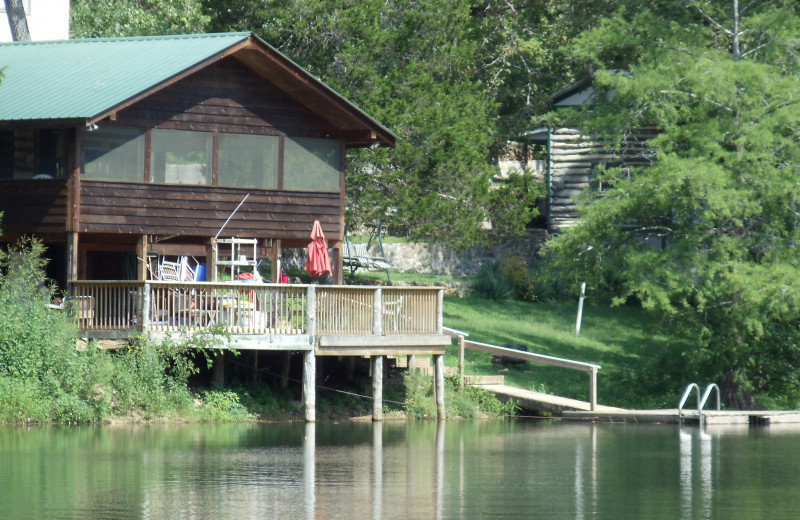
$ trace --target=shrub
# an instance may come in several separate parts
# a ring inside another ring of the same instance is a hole
[[[492,300],[503,301],[509,300],[514,295],[513,285],[506,275],[502,273],[498,262],[489,262],[481,267],[478,276],[472,285],[472,292],[481,297]]]
[[[501,416],[514,415],[518,409],[514,402],[502,403],[491,392],[475,387],[460,387],[459,378],[455,376],[446,378],[445,385],[445,399],[447,415],[451,417],[472,418],[482,416]],[[436,418],[437,410],[433,395],[433,383],[432,379],[417,372],[411,372],[405,376],[404,381],[406,389],[406,413],[410,416],[416,418]]]
[[[518,255],[514,255],[505,259],[500,269],[500,273],[504,275],[512,285],[514,294],[518,300],[529,302],[535,301],[535,288],[534,279],[530,276],[530,272],[527,261],[522,257]]]

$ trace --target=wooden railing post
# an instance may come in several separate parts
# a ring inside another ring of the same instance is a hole
[[[436,318],[436,334],[443,334],[443,302],[444,290],[440,288],[437,292]]]
[[[373,321],[372,334],[379,336],[383,335],[383,326],[382,319],[383,313],[382,290],[380,287],[374,290],[373,315]]]
[[[315,342],[314,338],[316,331],[315,332],[316,324],[316,295],[315,286],[312,285],[307,288],[306,332],[309,336],[312,346],[313,346]]]
[[[592,366],[590,374],[590,410],[595,411],[597,407],[597,377],[598,369],[596,366]]]

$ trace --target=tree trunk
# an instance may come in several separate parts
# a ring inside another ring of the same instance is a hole
[[[5,4],[5,7],[12,36],[14,41],[26,41],[31,40],[23,4],[23,0],[4,0]]]

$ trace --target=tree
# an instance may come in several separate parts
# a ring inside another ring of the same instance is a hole
[[[22,0],[5,0],[5,7],[12,36],[13,41],[23,41],[30,40],[30,35],[27,23],[27,20]]]
[[[615,304],[636,300],[660,317],[663,326],[682,331],[692,346],[664,354],[681,358],[685,381],[719,381],[728,404],[752,405],[751,393],[761,398],[761,404],[797,405],[800,401],[800,382],[796,369],[800,356],[800,243],[800,97],[797,90],[800,71],[800,12],[795,1],[752,2],[741,8],[736,0],[698,0],[679,2],[626,3],[596,27],[576,40],[575,55],[596,67],[595,86],[610,102],[569,116],[589,132],[621,140],[643,126],[655,126],[660,134],[650,142],[658,156],[651,166],[634,171],[629,181],[612,168],[602,174],[614,186],[599,197],[587,198],[581,206],[581,223],[548,243],[546,254],[555,267],[574,282],[585,279],[613,295]]]
[[[468,0],[431,0],[424,2],[405,0],[319,1],[245,2],[231,8],[226,1],[205,0],[213,31],[253,30],[399,135],[395,150],[354,150],[348,159],[348,222],[367,223],[383,220],[394,233],[431,238],[465,247],[488,238],[482,224],[491,218],[495,234],[519,234],[535,213],[531,201],[536,191],[525,191],[519,182],[492,187],[492,158],[506,137],[497,133],[497,106],[494,89],[486,80],[480,57],[485,54],[483,32]],[[506,204],[497,204],[500,192]],[[515,211],[506,211],[509,204],[515,205]]]
[[[191,0],[71,0],[71,36],[75,38],[87,38],[199,33],[205,32],[208,17],[202,13],[200,1]]]

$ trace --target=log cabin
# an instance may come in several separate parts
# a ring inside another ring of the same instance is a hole
[[[345,155],[350,147],[394,147],[396,137],[391,131],[252,33],[213,34],[7,43],[0,45],[0,183],[0,247],[26,236],[37,236],[49,248],[51,278],[68,289],[82,338],[117,341],[139,332],[158,338],[168,335],[203,334],[222,328],[226,336],[209,336],[213,347],[255,351],[254,364],[258,364],[258,351],[303,352],[303,397],[307,420],[314,420],[314,387],[317,356],[371,357],[375,418],[381,418],[380,386],[384,356],[434,355],[438,412],[443,417],[443,353],[450,339],[442,333],[442,288],[353,287],[222,282],[215,279],[222,246],[245,245],[245,250],[228,253],[227,264],[267,257],[276,265],[282,247],[307,247],[314,220],[318,220],[333,251],[333,276],[341,284],[345,205]],[[200,257],[208,281],[154,280],[147,260],[155,255]],[[278,269],[272,268],[273,283],[277,281]]]
[[[593,190],[601,193],[606,188],[598,178],[600,167],[622,167],[624,171],[631,167],[648,165],[654,158],[654,152],[647,146],[647,141],[656,135],[654,129],[641,128],[633,135],[627,136],[619,148],[614,149],[598,136],[588,135],[577,128],[555,128],[545,127],[525,132],[524,139],[529,143],[545,147],[546,155],[544,176],[546,185],[545,220],[548,231],[557,233],[565,228],[576,224],[578,220],[577,198],[588,190]],[[589,82],[578,82],[554,94],[551,98],[553,110],[588,105],[601,102]]]
[[[257,238],[261,256],[276,257],[282,247],[305,247],[314,221],[319,220],[334,253],[334,273],[341,282],[341,243],[344,232],[345,154],[349,147],[394,146],[395,134],[252,33],[219,34],[0,43],[0,64],[4,72],[0,87],[0,201],[2,242],[12,242],[22,235],[39,235],[51,249],[54,280],[145,279],[147,274],[143,260],[150,254],[193,255],[213,265],[212,241],[242,199],[250,195],[219,236]]]

